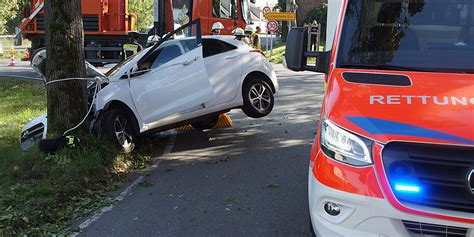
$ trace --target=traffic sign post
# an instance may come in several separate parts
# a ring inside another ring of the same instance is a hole
[[[267,6],[263,8],[262,11],[263,15],[265,15],[271,12],[271,8],[268,6]]]
[[[277,21],[273,20],[269,21],[268,20],[266,27],[268,31],[272,33],[274,32],[278,29],[279,25]]]
[[[292,21],[296,19],[296,13],[292,12],[271,12],[264,15],[266,19],[270,20],[285,21]]]
[[[279,27],[279,25],[277,21],[273,20],[269,21],[268,20],[266,27],[268,32],[270,32],[270,56],[272,55],[273,43],[273,34]],[[267,38],[268,40],[268,37]]]
[[[269,6],[265,6],[262,10],[262,14],[265,15],[269,13],[271,13],[272,10],[271,9]],[[265,44],[266,50],[268,53],[269,37],[269,32],[267,29],[266,42],[266,46]]]
[[[268,48],[269,40],[269,33],[267,30],[266,41],[266,50],[268,53],[268,49],[269,47]]]

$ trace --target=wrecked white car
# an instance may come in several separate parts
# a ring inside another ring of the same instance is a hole
[[[105,82],[96,95],[93,114],[90,118],[92,128],[114,141],[126,151],[133,150],[137,135],[158,132],[189,124],[200,130],[211,128],[217,123],[219,115],[235,108],[241,108],[247,116],[255,118],[264,117],[272,111],[274,103],[274,95],[278,90],[278,83],[274,70],[261,51],[254,49],[230,36],[209,36],[201,37],[198,19],[178,29],[165,37],[157,44],[144,50],[138,54],[117,65],[104,75],[100,74],[93,66],[87,63],[88,75],[103,77]],[[46,137],[47,119],[45,114],[29,122],[21,131],[21,149],[26,149],[37,140]],[[179,31],[180,37],[174,37]],[[186,37],[181,36],[184,32]]]

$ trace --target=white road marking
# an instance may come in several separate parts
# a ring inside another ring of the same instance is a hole
[[[81,231],[88,227],[106,213],[112,210],[114,206],[124,199],[131,191],[134,187],[138,185],[145,177],[145,175],[141,175],[131,184],[123,191],[119,195],[115,197],[115,202],[108,206],[102,208],[94,213],[91,217],[87,219],[79,225]],[[171,152],[174,146],[176,139],[177,132],[173,130],[168,131],[170,132],[166,132],[167,135],[171,135],[170,141],[164,150],[163,155],[165,155]],[[150,172],[158,167],[161,160],[159,158],[154,164],[150,166],[150,169],[146,172]],[[77,237],[81,232],[77,232],[73,234],[72,233],[71,237]]]

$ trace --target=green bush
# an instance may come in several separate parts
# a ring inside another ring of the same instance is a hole
[[[321,4],[309,11],[305,18],[305,23],[311,23],[315,20],[319,23],[321,24],[321,40],[324,41],[326,36],[327,20],[327,15],[328,5],[326,4]]]
[[[22,5],[24,4],[25,0],[20,0],[16,1],[1,1],[0,6],[0,34],[15,34],[15,27],[19,27],[18,26],[21,22],[22,17],[21,14]]]

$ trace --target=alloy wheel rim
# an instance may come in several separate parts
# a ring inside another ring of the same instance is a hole
[[[249,98],[251,103],[254,108],[260,111],[262,111],[266,110],[270,107],[271,103],[271,95],[269,89],[266,88],[263,84],[259,83],[258,84],[254,84],[251,88],[249,92]]]
[[[125,147],[129,147],[132,143],[132,137],[127,130],[127,123],[128,123],[125,117],[121,115],[119,115],[115,118],[114,123],[114,129],[115,135],[117,139],[121,146]]]

